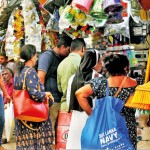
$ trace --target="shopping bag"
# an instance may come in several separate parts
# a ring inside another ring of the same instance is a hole
[[[69,131],[68,136],[66,147],[66,149],[70,150],[73,149],[81,149],[81,136],[82,130],[85,124],[88,117],[88,116],[85,112],[81,112],[79,111],[73,110],[71,120]]]
[[[68,136],[69,129],[71,120],[72,113],[70,112],[60,111],[58,115],[57,125],[56,130],[56,149],[66,149],[66,144]]]
[[[82,131],[81,140],[81,148],[84,149],[111,149],[116,150],[114,149],[125,150],[132,150],[134,149],[130,141],[128,131],[126,125],[125,118],[123,118],[120,114],[120,112],[124,105],[124,102],[118,98],[113,97],[107,95],[107,96],[100,99],[96,99],[95,106],[95,107],[90,117],[88,118],[86,123]]]
[[[8,142],[10,141],[13,135],[14,128],[15,128],[14,113],[13,106],[12,102],[8,103],[7,104],[7,108],[5,110],[5,128],[6,138]]]

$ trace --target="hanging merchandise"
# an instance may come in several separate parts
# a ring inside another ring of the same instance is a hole
[[[129,17],[128,9],[129,7],[129,2],[122,0],[121,1],[121,3],[123,7],[123,9],[121,13],[122,15],[122,17]]]
[[[13,24],[14,20],[14,16],[15,10],[14,10],[11,15],[8,22],[8,25],[5,38],[6,39],[5,46],[6,56],[7,54],[8,58],[17,58],[18,54],[14,53],[14,42],[16,38],[15,37],[13,33],[14,33],[14,25]]]
[[[38,0],[43,6],[44,4],[44,2],[45,4],[47,0]]]
[[[149,82],[150,80],[150,50],[149,48],[148,60],[146,70],[145,79],[145,83]]]
[[[115,24],[120,23],[124,21],[122,16],[121,12],[118,12],[110,14],[108,18],[106,23],[111,24]]]
[[[128,100],[125,105],[127,107],[137,108],[145,110],[150,110],[150,82],[146,83],[142,85],[140,85],[136,87],[134,95],[131,96]]]
[[[51,31],[59,32],[59,26],[58,28],[59,18],[59,14],[58,10],[55,10],[53,14],[53,16],[52,14],[47,24],[46,29],[47,30],[53,30]]]
[[[59,37],[58,33],[51,30],[47,30],[49,31],[45,31],[47,32],[43,34],[42,49],[43,51],[53,49],[55,46],[56,48],[56,46],[58,42],[58,37],[59,39],[58,35]]]
[[[141,21],[148,21],[149,17],[148,19],[148,11],[145,11],[145,10],[141,8],[140,11],[140,17]]]
[[[150,1],[148,0],[137,0],[140,4],[143,9],[146,10],[150,10]]]
[[[123,7],[120,0],[104,0],[104,11],[105,13],[114,12],[118,12],[122,11]]]
[[[135,56],[135,51],[133,50],[131,50],[129,54],[129,59],[130,67],[134,67],[138,66],[138,61],[136,57]]]
[[[103,7],[104,0],[94,0],[94,2],[91,10],[90,13],[91,16],[97,19],[102,19],[100,20],[105,19],[109,18],[108,17],[104,12]]]
[[[60,14],[59,25],[59,30],[60,28],[59,32],[61,33],[64,29],[72,27],[70,28],[74,30],[76,31],[74,32],[78,32],[77,28],[80,26],[81,28],[87,25],[87,24],[86,20],[87,22],[86,14],[77,8],[76,8],[72,6],[68,5],[60,12],[61,16]]]
[[[24,45],[24,38],[25,34],[24,29],[24,19],[22,15],[22,8],[19,8],[15,11],[14,16],[14,35],[16,38],[14,42],[14,53],[18,55],[16,56],[19,56],[21,47]],[[22,44],[21,42],[22,40]]]
[[[124,21],[122,23],[114,24],[106,24],[106,26],[104,30],[104,36],[107,36],[117,34],[121,34],[126,37],[130,38],[129,25],[129,18],[128,17],[124,17]]]
[[[22,0],[22,5],[21,3],[23,10],[22,8],[23,13],[22,13],[24,18],[24,22],[25,34],[25,44],[31,44],[36,46],[36,51],[41,52],[41,39],[42,41],[41,34],[42,28],[40,24],[39,23],[40,20],[39,19],[38,12],[37,14],[36,8],[32,0]]]
[[[84,12],[89,13],[91,7],[93,2],[93,0],[73,0],[72,3],[73,6],[77,6],[76,7]]]
[[[130,1],[129,2],[129,13],[133,19],[136,23],[139,23],[140,19],[139,17],[140,15],[140,7],[139,2],[138,4],[136,0],[132,0]]]

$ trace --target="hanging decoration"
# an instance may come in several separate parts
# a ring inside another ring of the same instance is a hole
[[[93,2],[93,0],[73,0],[72,3],[72,5],[76,7],[86,13],[89,13],[91,7]]]
[[[36,46],[36,50],[39,52],[41,52],[41,41],[42,39],[41,34],[42,28],[40,24],[39,23],[40,20],[39,19],[38,12],[37,14],[36,8],[32,0],[22,0],[22,5],[21,3],[23,10],[24,23],[25,33],[25,44],[31,44]]]
[[[15,58],[16,54],[14,52],[14,42],[16,38],[14,35],[14,28],[13,24],[14,20],[14,16],[15,10],[11,13],[10,19],[9,17],[8,25],[5,38],[6,39],[5,46],[6,56],[7,54],[8,58]]]
[[[108,17],[104,12],[103,6],[104,0],[94,0],[94,2],[92,8],[90,12],[90,14],[92,17],[100,20],[107,19]]]
[[[22,9],[21,7],[17,9],[14,14],[14,25],[13,23],[14,27],[14,33],[13,33],[16,38],[14,42],[14,54],[17,56],[19,56],[20,52],[20,47],[21,49],[22,44],[25,44],[20,42],[23,41],[25,33],[24,35],[24,19],[22,15]]]
[[[150,1],[148,0],[137,0],[140,4],[143,9],[146,10],[150,10]]]
[[[120,0],[104,0],[104,12],[108,14],[110,13],[108,12],[118,12],[122,11],[123,7]]]
[[[41,3],[40,4],[44,5],[45,4],[47,0],[37,0]]]
[[[62,10],[61,11],[60,13],[59,11],[60,16],[59,23],[59,28],[60,34],[64,29],[68,28],[72,28],[75,32],[80,25],[82,27],[87,25],[86,18],[86,14],[80,10],[72,6],[68,5]]]

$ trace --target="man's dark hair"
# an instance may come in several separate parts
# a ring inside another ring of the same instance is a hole
[[[9,58],[7,57],[5,52],[1,51],[3,52],[0,52],[0,56],[4,56],[7,60]]]
[[[57,44],[58,49],[59,48],[63,45],[65,46],[63,47],[68,47],[69,46],[70,47],[72,40],[73,39],[68,36],[62,36],[59,40]]]
[[[73,40],[71,44],[71,51],[79,50],[86,46],[85,42],[83,38],[77,38]]]

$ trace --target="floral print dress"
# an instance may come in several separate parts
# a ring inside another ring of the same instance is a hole
[[[121,114],[126,120],[127,127],[129,132],[130,139],[135,148],[136,148],[136,125],[135,114],[135,110],[131,108],[125,107],[123,107]],[[105,97],[106,96],[106,92],[107,82],[106,78],[102,77],[97,77],[99,78],[95,78],[87,82],[86,84],[90,84],[94,92],[93,96],[99,98]],[[117,97],[119,98],[125,102],[126,102],[131,93],[133,93],[135,91],[135,87],[131,87],[127,88],[122,88],[120,93],[119,93]],[[118,89],[118,87],[110,87],[109,90],[109,95],[111,96],[115,95]]]
[[[41,122],[37,123],[33,122],[26,122],[29,126],[35,129],[39,129],[36,131],[34,131],[23,125],[21,121],[17,120],[16,121],[16,149],[19,150],[49,150],[51,149],[52,139],[52,127],[50,118],[47,118],[49,119],[45,122]],[[40,82],[36,72],[32,67],[27,73],[26,78],[26,88],[31,98],[35,101],[40,102],[44,100],[46,95],[45,96],[44,87]],[[21,72],[20,74],[15,76],[15,78],[14,89],[18,90],[22,89],[24,76],[26,71],[29,67],[25,67]],[[40,90],[39,92],[38,87],[40,84]],[[27,107],[29,106],[24,106]]]

